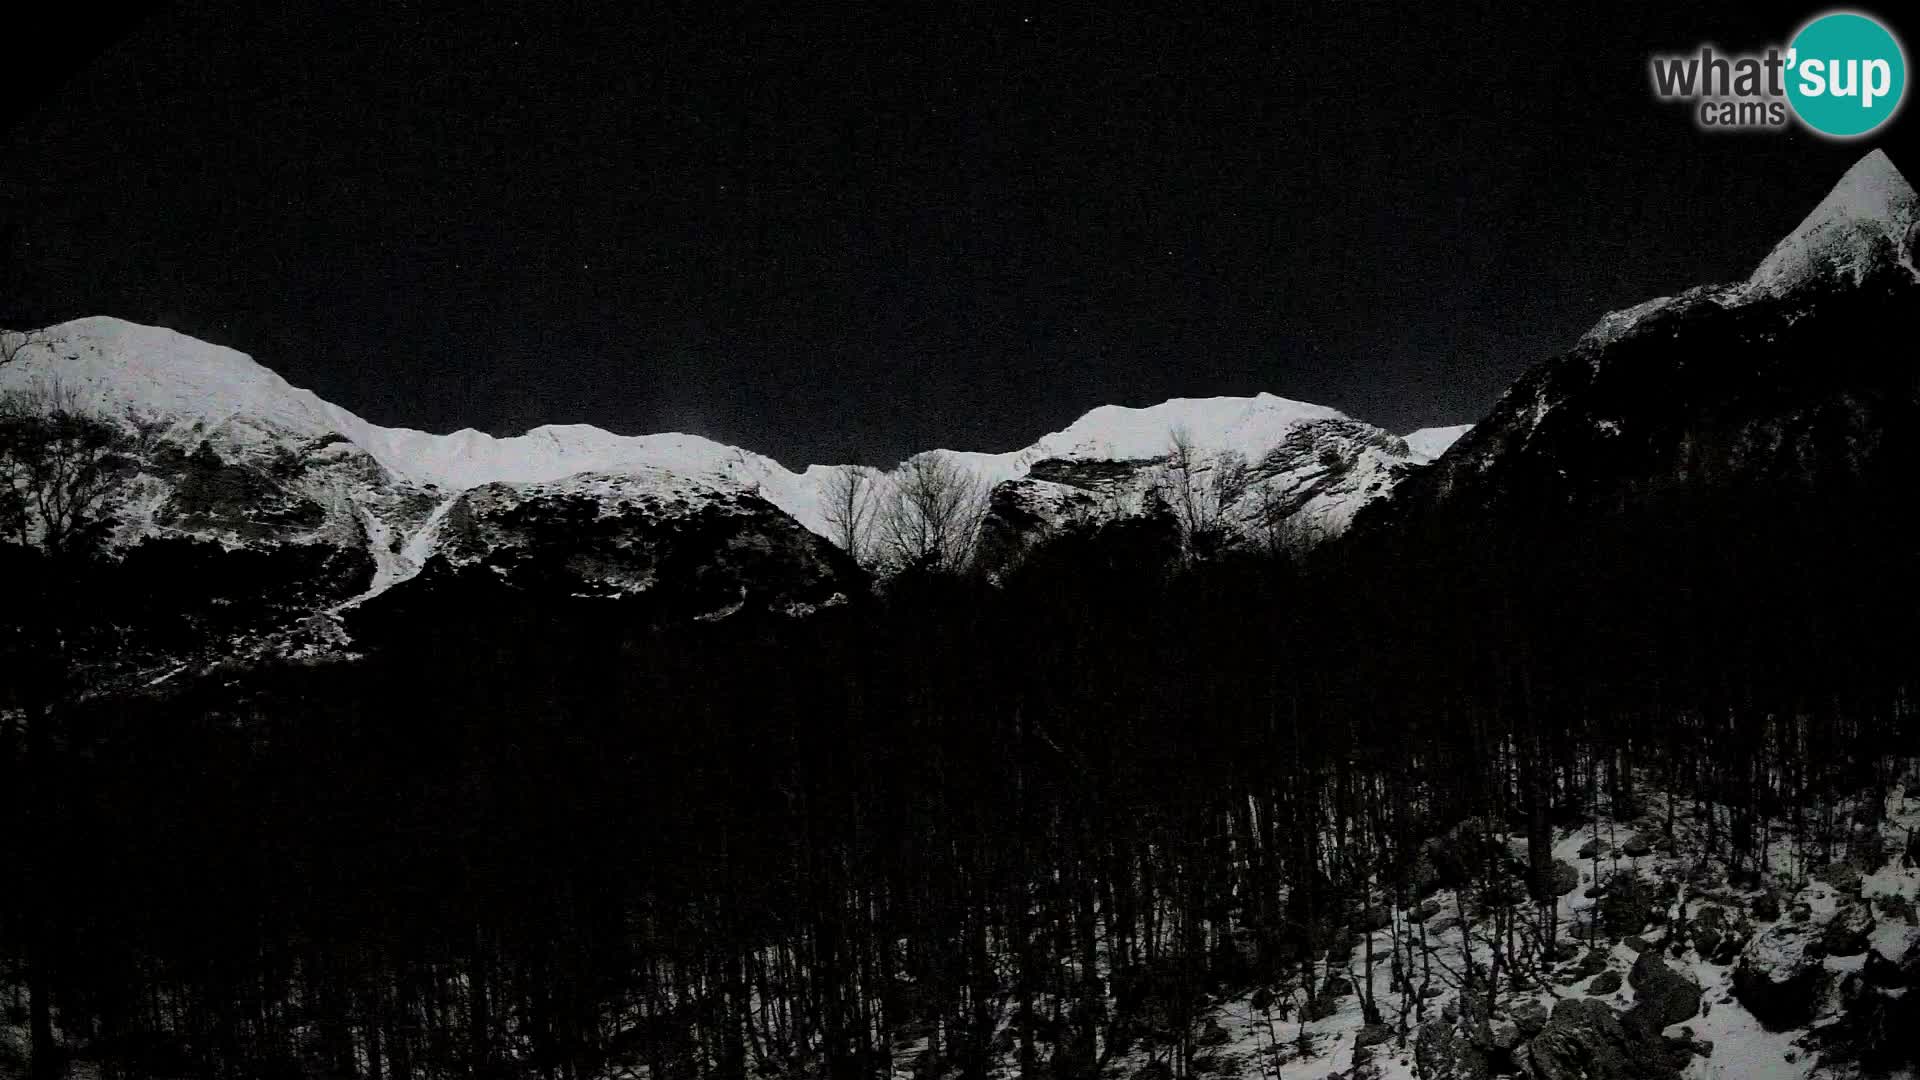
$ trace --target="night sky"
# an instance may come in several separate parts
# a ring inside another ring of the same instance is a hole
[[[756,6],[546,3],[476,12],[411,4],[252,4],[215,0],[117,21],[73,4],[9,68],[0,192],[0,322],[37,325],[95,313],[157,323],[247,351],[299,384],[381,423],[512,434],[544,422],[591,422],[621,433],[685,430],[770,453],[790,465],[849,460],[885,464],[927,446],[1011,450],[1101,404],[1264,391],[1335,406],[1395,430],[1474,420],[1524,367],[1569,344],[1604,311],[1702,282],[1739,278],[1872,146],[1920,177],[1912,106],[1880,133],[1847,145],[1794,134],[1707,135],[1648,90],[1648,53],[1780,44],[1819,7],[1650,3],[1367,4],[1177,5],[1175,15],[1048,4],[793,4],[780,16]]]

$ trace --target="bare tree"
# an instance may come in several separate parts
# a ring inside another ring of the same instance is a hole
[[[825,520],[829,530],[829,538],[845,550],[859,563],[866,565],[873,555],[872,527],[876,514],[876,478],[873,470],[863,466],[848,466],[830,475],[823,488]]]
[[[25,592],[24,615],[9,628],[25,653],[36,660],[14,688],[23,705],[25,785],[20,809],[29,839],[19,867],[25,883],[15,914],[24,932],[31,1077],[48,1080],[63,1074],[53,1023],[51,999],[58,958],[51,943],[61,915],[48,903],[47,888],[58,860],[53,848],[57,820],[51,776],[59,775],[56,703],[68,695],[73,663],[67,649],[74,605],[71,587],[77,569],[75,560],[101,542],[109,519],[104,507],[113,479],[113,463],[127,440],[118,427],[82,408],[76,394],[55,379],[43,379],[0,393],[0,538],[40,552],[49,563],[18,591]],[[7,336],[13,358],[18,352],[17,338]]]
[[[1264,552],[1269,556],[1288,557],[1298,555],[1327,538],[1331,531],[1325,522],[1311,519],[1304,512],[1304,500],[1289,497],[1272,484],[1251,488],[1253,504],[1252,520],[1257,538]]]
[[[23,388],[0,393],[0,536],[54,557],[77,554],[94,545],[109,522],[104,505],[113,483],[113,464],[129,442],[117,426],[81,408],[75,391],[56,379],[35,380]]]
[[[939,452],[920,455],[902,464],[894,477],[892,490],[879,524],[879,542],[885,557],[898,568],[918,568],[936,571],[960,571],[971,563],[976,536],[987,509],[989,492],[978,477]]]
[[[1284,555],[1293,549],[1295,529],[1292,520],[1293,506],[1270,484],[1255,490],[1254,521],[1263,550],[1270,555]]]
[[[1169,432],[1169,449],[1159,484],[1162,497],[1173,511],[1180,530],[1184,551],[1189,559],[1202,558],[1228,543],[1228,522],[1252,486],[1252,473],[1243,455],[1235,451],[1224,451],[1207,461],[1196,448],[1188,430],[1178,426]]]

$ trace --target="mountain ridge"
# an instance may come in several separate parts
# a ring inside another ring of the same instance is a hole
[[[539,424],[518,435],[498,436],[469,427],[446,433],[375,424],[305,388],[296,387],[249,354],[165,328],[99,314],[51,325],[36,332],[54,343],[76,344],[114,360],[125,375],[109,388],[121,399],[185,415],[215,415],[222,406],[234,417],[250,407],[253,416],[289,420],[289,409],[268,404],[273,393],[304,408],[312,424],[333,426],[408,480],[459,489],[499,481],[553,480],[567,473],[549,470],[631,447],[658,455],[632,462],[665,467],[705,468],[731,454],[753,455],[794,476],[848,465],[812,462],[795,471],[756,451],[685,432],[621,434],[586,423]],[[1148,458],[1164,451],[1169,429],[1189,427],[1203,449],[1227,448],[1239,433],[1239,450],[1258,449],[1241,431],[1257,418],[1272,417],[1286,423],[1309,419],[1354,419],[1341,410],[1261,392],[1250,396],[1175,397],[1146,407],[1109,404],[1092,407],[1069,424],[1013,451],[995,452],[936,447],[917,452],[954,455],[972,461],[1019,461],[1053,457]],[[170,380],[150,366],[135,366],[127,361],[155,357],[169,364],[184,360],[189,351],[200,354],[192,359],[217,364],[219,371],[194,371],[191,364],[169,370]],[[1411,432],[1430,447],[1472,425],[1435,425]],[[88,383],[99,382],[92,371],[83,373]]]
[[[825,491],[850,466],[813,464],[796,472],[759,453],[683,432],[621,435],[586,424],[544,424],[517,436],[498,437],[469,428],[445,434],[377,425],[288,381],[244,353],[164,329],[96,315],[40,330],[41,348],[28,348],[0,377],[0,388],[44,377],[59,379],[90,410],[105,415],[130,415],[139,424],[181,444],[203,441],[229,457],[272,453],[284,445],[344,440],[382,470],[389,484],[451,495],[493,483],[552,484],[578,474],[659,471],[706,479],[756,492],[819,536],[832,535]],[[961,465],[988,488],[1023,477],[1041,460],[1151,460],[1164,456],[1176,430],[1203,454],[1235,453],[1252,457],[1268,452],[1302,423],[1351,420],[1335,409],[1261,393],[1252,397],[1176,398],[1147,407],[1099,406],[1021,449],[1000,453],[939,449],[923,451]],[[1463,426],[1413,432],[1402,456],[1416,464],[1429,460],[1465,430]]]
[[[1482,421],[1378,511],[1383,521],[1449,502],[1480,507],[1501,501],[1533,512],[1582,500],[1626,498],[1634,492],[1723,480],[1860,476],[1865,469],[1898,471],[1898,442],[1881,436],[1905,423],[1914,395],[1903,366],[1884,362],[1911,337],[1908,309],[1920,280],[1913,258],[1919,197],[1883,150],[1859,158],[1805,218],[1743,278],[1657,298],[1603,315],[1572,347],[1539,363],[1515,380]]]

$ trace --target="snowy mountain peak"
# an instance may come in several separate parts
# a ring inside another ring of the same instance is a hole
[[[1440,457],[1456,442],[1471,429],[1473,424],[1426,428],[1420,429],[1403,436],[1415,460],[1431,461]]]
[[[1781,241],[1756,269],[1748,284],[1770,293],[1785,293],[1810,282],[1852,283],[1861,280],[1871,271],[1890,262],[1911,268],[1917,193],[1884,152],[1876,149],[1857,162],[1793,232]]]
[[[120,510],[116,542],[130,549],[155,536],[210,539],[229,549],[269,545],[332,546],[364,560],[368,577],[348,592],[330,591],[328,611],[352,606],[420,573],[433,556],[449,554],[486,510],[513,518],[547,515],[586,528],[606,515],[732,521],[746,507],[766,504],[807,532],[846,543],[833,506],[854,466],[815,464],[798,473],[763,455],[687,433],[620,435],[586,424],[549,424],[504,438],[468,427],[446,435],[378,425],[292,384],[243,353],[160,328],[98,316],[48,327],[18,361],[0,369],[0,391],[57,379],[90,411],[139,427],[151,449]],[[1177,441],[1188,448],[1199,472],[1245,470],[1251,487],[1242,516],[1282,514],[1315,537],[1337,534],[1362,504],[1381,497],[1408,471],[1438,457],[1464,428],[1425,429],[1403,439],[1329,408],[1261,392],[1251,397],[1175,398],[1147,406],[1102,405],[1021,449],[998,453],[928,450],[971,475],[983,492],[1020,484],[1031,519],[1115,520],[1150,512]],[[902,472],[875,470],[865,500],[868,521],[892,497]],[[771,537],[779,529],[755,517],[751,527]],[[801,552],[781,539],[773,548]]]
[[[1236,451],[1252,457],[1276,445],[1288,430],[1307,421],[1348,419],[1335,409],[1261,393],[1253,397],[1174,398],[1149,407],[1103,406],[1089,411],[1065,429],[1043,438],[1034,446],[1046,456],[1065,458],[1146,459],[1166,455],[1176,432],[1191,440],[1196,449],[1215,452]]]
[[[1920,279],[1913,252],[1920,239],[1920,196],[1883,151],[1875,149],[1851,167],[1806,218],[1774,247],[1745,281],[1714,286],[1700,286],[1674,296],[1663,296],[1606,314],[1581,338],[1579,345],[1598,349],[1625,337],[1652,318],[1707,304],[1728,310],[1771,297],[1785,297],[1810,286],[1845,287],[1859,284],[1876,272],[1899,266]]]
[[[291,387],[282,377],[240,352],[169,330],[96,315],[43,330],[38,343],[23,350],[5,379],[9,382],[55,381],[83,405],[103,413],[122,414],[164,423],[181,435],[196,430],[206,436],[222,435],[238,442],[260,442],[272,437],[315,437],[334,430],[329,406],[308,392]]]

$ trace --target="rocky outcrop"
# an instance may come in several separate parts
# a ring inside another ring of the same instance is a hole
[[[484,572],[511,586],[582,598],[642,597],[692,617],[724,613],[742,604],[778,611],[808,610],[858,590],[860,572],[843,553],[756,495],[664,474],[631,472],[620,474],[584,474],[551,484],[488,484],[465,493],[447,510],[435,541],[436,557],[456,571]]]
[[[1905,429],[1915,395],[1911,367],[1873,363],[1890,341],[1912,340],[1920,289],[1914,269],[1914,191],[1881,153],[1863,158],[1805,223],[1747,282],[1705,287],[1610,314],[1574,346],[1518,378],[1486,416],[1443,457],[1398,486],[1389,501],[1363,512],[1361,520],[1411,531],[1437,513],[1536,515],[1549,506],[1571,513],[1614,512],[1650,494],[1734,492],[1786,479],[1823,486],[1907,470],[1907,442],[1880,434]],[[1643,835],[1622,845],[1628,857],[1644,858],[1658,847]]]
[[[1669,1049],[1631,1030],[1611,1008],[1591,998],[1568,998],[1557,1003],[1547,1027],[1515,1056],[1523,1074],[1537,1080],[1673,1080],[1681,1074]]]
[[[1753,928],[1745,917],[1718,905],[1709,904],[1701,906],[1684,928],[1684,932],[1699,955],[1709,962],[1719,966],[1728,966],[1736,961],[1752,937]]]
[[[1639,954],[1630,972],[1628,981],[1635,991],[1635,1004],[1626,1017],[1628,1023],[1641,1025],[1656,1033],[1665,1027],[1692,1019],[1699,1012],[1702,990],[1699,984],[1691,978],[1673,970],[1652,950]]]
[[[1491,1075],[1485,1052],[1457,1028],[1455,1023],[1437,1019],[1422,1025],[1417,1032],[1414,1042],[1414,1052],[1420,1075],[1431,1080],[1484,1080]]]
[[[1809,1030],[1798,1043],[1818,1053],[1823,1065],[1855,1064],[1869,1071],[1882,1072],[1920,1065],[1920,1040],[1912,1036],[1920,1027],[1920,928],[1909,924],[1896,903],[1888,905],[1888,920],[1876,914],[1873,902],[1861,898],[1861,873],[1827,874],[1792,898],[1788,916],[1754,936],[1740,954],[1731,984],[1737,1000],[1771,1031]]]
[[[1594,977],[1587,996],[1560,999],[1546,1023],[1526,1032],[1532,1037],[1512,1055],[1515,1066],[1534,1080],[1666,1080],[1679,1076],[1690,1047],[1663,1036],[1663,1028],[1692,1019],[1699,1012],[1702,990],[1696,981],[1670,967],[1651,949],[1641,953],[1628,976],[1635,993],[1635,1004],[1623,1017],[1598,998],[1620,988],[1620,975],[1608,969]],[[1588,953],[1588,959],[1604,963],[1601,953]]]
[[[1018,474],[996,483],[981,531],[981,558],[992,569],[1004,568],[1063,535],[1097,534],[1116,526],[1152,525],[1204,556],[1235,548],[1303,548],[1343,532],[1359,508],[1383,497],[1452,440],[1405,440],[1376,427],[1334,413],[1262,396],[1242,406],[1258,423],[1241,424],[1234,439],[1204,438],[1187,451],[1176,451],[1171,442],[1180,431],[1171,406],[1205,403],[1171,402],[1146,410],[1124,410],[1129,437],[1117,443],[1075,435],[1075,429],[1048,437],[1024,453],[1037,456]],[[1140,419],[1158,409],[1168,412],[1164,421]]]
[[[1741,955],[1733,974],[1732,987],[1735,998],[1767,1028],[1778,1032],[1810,1025],[1819,1011],[1831,980],[1822,960],[1824,953],[1815,946],[1825,928],[1808,914],[1802,919],[1780,921],[1757,935]]]

